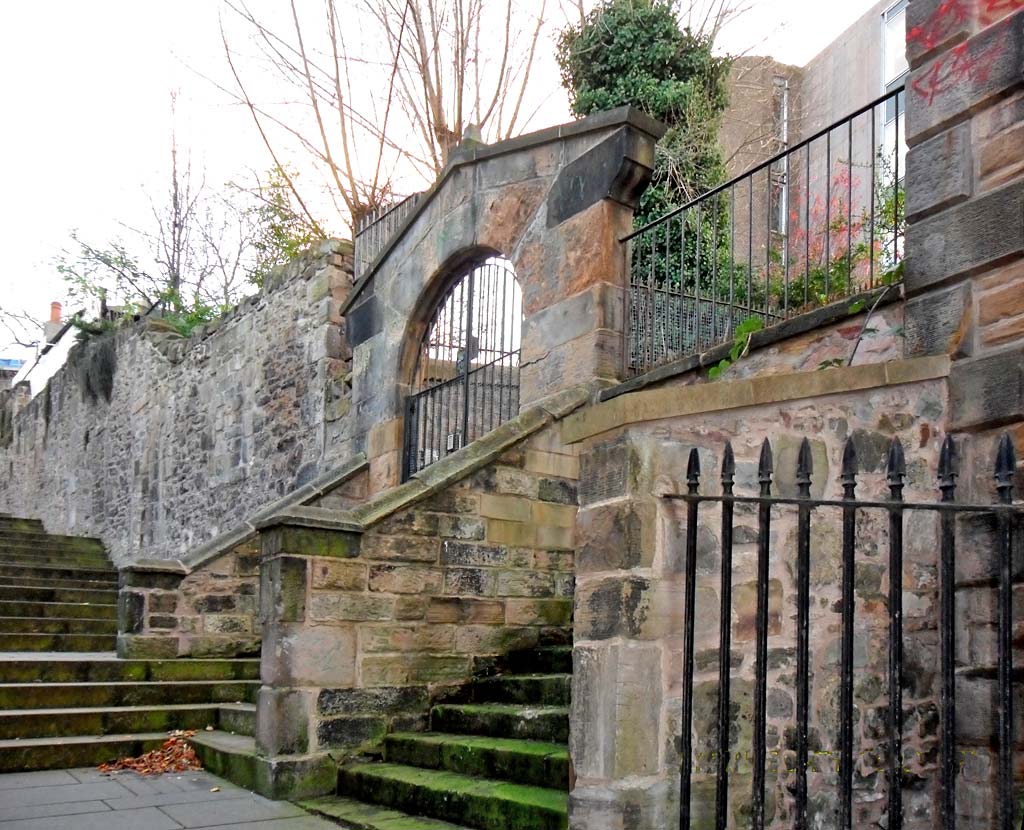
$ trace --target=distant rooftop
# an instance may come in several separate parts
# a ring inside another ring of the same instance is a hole
[[[12,358],[0,358],[0,370],[18,370],[23,366],[25,361]]]

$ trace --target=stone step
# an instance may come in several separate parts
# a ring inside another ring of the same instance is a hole
[[[117,620],[117,604],[30,602],[0,600],[0,617],[31,617]]]
[[[112,682],[106,683],[0,684],[0,709],[7,710],[67,707],[127,707],[190,704],[252,702],[259,688],[259,681],[203,681]]]
[[[220,729],[230,734],[251,737],[255,735],[256,721],[256,705],[249,703],[230,703],[220,705],[218,723]]]
[[[41,544],[55,546],[59,546],[82,551],[97,551],[105,555],[105,548],[101,540],[93,537],[75,536],[48,533],[35,530],[22,530],[0,527],[0,550],[9,544]]]
[[[58,587],[48,587],[6,586],[0,584],[0,601],[49,602],[74,603],[113,604],[117,601],[117,588],[103,589],[69,589]]]
[[[525,674],[523,675],[501,675],[476,681],[470,685],[469,692],[472,701],[479,703],[515,703],[554,706],[568,706],[570,702],[572,674]]]
[[[43,660],[17,659],[0,662],[0,677],[11,683],[91,683],[136,681],[165,682],[196,680],[259,680],[259,659],[198,659],[184,658],[164,660],[118,660],[111,655],[111,659],[85,659],[72,656]]]
[[[9,634],[0,634],[0,652],[114,652],[116,648],[116,635],[66,634],[39,634],[11,633]]]
[[[572,674],[572,646],[548,646],[538,648],[513,652],[505,658],[508,673],[521,674],[540,674],[567,673]]]
[[[568,742],[569,726],[569,707],[552,706],[536,707],[496,703],[492,704],[448,704],[435,706],[431,713],[431,731],[453,734],[478,735],[500,738],[510,738],[560,743]]]
[[[35,738],[0,741],[0,774],[4,773],[87,767],[93,767],[125,757],[135,757],[158,747],[167,739],[167,734],[161,732],[127,735],[93,735],[58,738]]]
[[[111,563],[106,557],[94,554],[83,554],[52,550],[16,551],[8,550],[0,550],[0,564],[13,565],[18,565],[26,567],[47,566],[61,566],[71,568],[86,568],[100,570],[107,573],[116,572]]]
[[[44,634],[117,635],[117,619],[37,617],[18,616],[16,617],[0,617],[0,634]]]
[[[153,706],[27,709],[0,711],[0,740],[12,740],[20,738],[52,738],[91,735],[121,735],[146,732],[166,732],[176,729],[204,729],[210,725],[217,725],[218,703]]]
[[[47,531],[43,527],[43,523],[37,519],[20,519],[15,516],[0,516],[0,530],[7,532],[12,531],[16,533],[44,533]]]
[[[335,796],[301,801],[296,803],[308,811],[332,820],[349,830],[466,830],[468,829],[438,819],[410,816],[409,814],[345,798]]]
[[[254,737],[237,734],[233,735],[221,730],[205,731],[196,734],[190,741],[205,769],[211,773],[250,790],[257,790],[257,763]]]
[[[462,775],[454,772],[424,769],[402,765],[369,763],[343,766],[339,772],[339,794],[412,814],[442,819],[482,830],[564,830],[567,826],[568,794],[564,791]]]
[[[430,733],[393,733],[385,738],[384,755],[386,762],[432,769],[442,769],[457,773],[544,787],[563,786],[568,790],[569,774],[569,748],[563,744],[500,738]]]
[[[55,585],[68,588],[78,587],[110,589],[118,586],[118,575],[116,570],[67,567],[59,565],[42,565],[25,567],[20,565],[7,565],[0,563],[0,585]]]

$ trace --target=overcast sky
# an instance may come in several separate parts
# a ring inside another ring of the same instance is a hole
[[[196,72],[227,82],[227,70],[220,46],[217,0],[52,0],[6,4],[0,34],[0,104],[4,127],[0,134],[4,197],[0,203],[0,307],[46,317],[51,299],[64,300],[65,289],[53,265],[73,229],[100,245],[119,234],[119,222],[145,221],[150,209],[147,193],[157,198],[164,186],[170,129],[169,90],[179,89],[177,128],[180,143],[192,149],[194,165],[205,169],[208,183],[217,184],[244,176],[246,170],[265,171],[271,165],[247,114]],[[803,65],[874,4],[871,0],[751,0],[752,8],[729,26],[720,39],[721,48],[730,53],[770,54],[784,62]],[[548,80],[535,86],[546,99],[531,130],[569,119],[565,95],[560,86],[549,35],[534,73]],[[257,14],[280,14],[284,0],[251,0]],[[0,356],[27,356],[2,338]],[[302,0],[318,7],[321,0]]]

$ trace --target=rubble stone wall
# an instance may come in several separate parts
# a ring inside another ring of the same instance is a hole
[[[269,275],[261,293],[184,339],[152,319],[78,347],[45,389],[29,402],[15,390],[5,394],[5,443],[0,449],[0,511],[42,519],[48,532],[100,536],[119,566],[140,559],[177,558],[246,520],[247,516],[341,462],[342,445],[335,441],[348,409],[349,360],[338,309],[351,286],[351,252],[347,243],[331,242]]]

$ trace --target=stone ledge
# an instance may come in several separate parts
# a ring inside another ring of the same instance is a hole
[[[677,388],[662,388],[630,393],[590,407],[566,418],[562,425],[562,440],[570,444],[631,423],[780,403],[788,401],[917,382],[948,377],[950,370],[950,359],[945,355],[850,367],[776,375],[733,381],[724,381]]]
[[[851,306],[859,301],[870,309],[877,301],[876,310],[899,301],[901,297],[900,285],[893,285],[883,289],[864,292],[804,313],[778,324],[753,333],[750,340],[750,350],[754,351],[770,346],[788,339],[865,313],[864,309],[850,313]],[[701,353],[680,358],[604,390],[600,396],[600,401],[607,401],[624,394],[637,391],[699,368],[710,368],[729,356],[733,343],[725,343]]]

